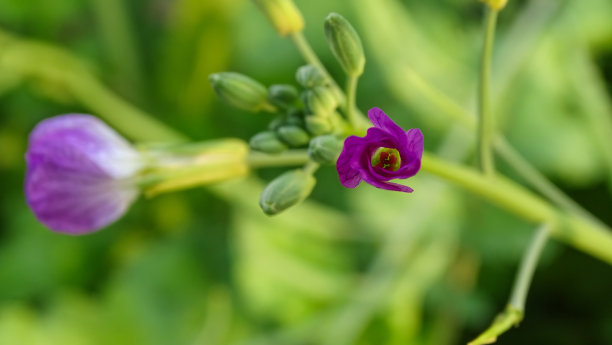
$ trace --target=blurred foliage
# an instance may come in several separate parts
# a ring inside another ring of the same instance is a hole
[[[83,66],[51,61],[47,54],[24,55],[27,67],[68,64],[72,74],[87,69],[112,92],[190,137],[198,140],[230,136],[246,139],[266,127],[269,117],[236,111],[217,101],[208,82],[209,73],[232,70],[250,75],[265,84],[294,83],[295,70],[304,63],[288,39],[280,39],[248,0],[205,1],[201,0],[1,0],[0,11],[0,344],[210,344],[462,344],[474,337],[505,304],[516,266],[533,227],[424,173],[413,180],[416,192],[408,197],[364,186],[352,191],[342,189],[332,168],[318,172],[312,200],[276,218],[265,217],[256,204],[263,185],[256,178],[139,201],[121,221],[96,234],[72,238],[45,230],[27,209],[22,192],[25,150],[29,130],[44,117],[71,112],[93,112],[88,92],[75,96],[74,90],[16,67],[7,58],[15,41],[30,40],[63,49]],[[612,148],[610,140],[612,113],[612,3],[608,0],[562,1],[547,0],[511,1],[501,15],[493,75],[498,123],[523,156],[606,222],[611,223]],[[476,1],[361,0],[351,1],[297,0],[307,22],[305,33],[334,77],[343,77],[324,41],[322,21],[331,10],[346,15],[363,37],[368,63],[357,96],[361,109],[380,106],[404,127],[423,127],[427,148],[457,161],[472,162],[469,138],[453,139],[451,123],[421,92],[415,73],[472,112],[480,44],[482,4]],[[612,302],[608,299],[612,278],[609,266],[550,242],[537,273],[522,326],[502,337],[498,344],[612,344]],[[269,179],[279,171],[261,171],[260,178]]]

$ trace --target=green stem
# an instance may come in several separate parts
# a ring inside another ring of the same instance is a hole
[[[94,0],[91,2],[98,21],[99,30],[109,59],[112,63],[117,76],[120,76],[125,92],[131,92],[134,97],[140,98],[144,82],[141,70],[140,57],[137,50],[136,40],[134,37],[132,23],[126,10],[127,3],[121,0]]]
[[[306,39],[303,33],[299,32],[290,35],[290,37],[294,43],[296,47],[304,59],[307,63],[319,69],[326,77],[329,80],[331,89],[338,98],[341,104],[345,103],[346,99],[344,94],[341,89],[335,81],[331,76],[314,51]]]
[[[597,224],[601,227],[608,227],[606,225],[565,194],[556,186],[552,183],[519,154],[503,137],[499,136],[495,142],[495,147],[500,156],[523,178],[530,184],[535,187],[538,191],[547,197],[557,205],[568,212],[581,216]]]
[[[356,118],[359,118],[360,126],[357,128],[364,127],[369,127],[365,118],[359,109],[355,105],[354,100],[352,103],[352,108],[349,109],[347,105],[347,97],[335,81],[331,76],[314,51],[302,33],[300,32],[289,35],[296,46],[296,47],[306,62],[318,68],[326,77],[330,83],[330,87],[337,98],[343,109],[346,113],[353,113]]]
[[[510,300],[505,310],[497,316],[489,328],[488,328],[468,345],[475,345],[488,344],[496,340],[498,336],[504,333],[514,326],[517,326],[523,318],[525,307],[525,303],[529,287],[531,283],[541,253],[547,241],[550,230],[550,226],[544,223],[537,231],[533,237],[521,263],[513,288]]]
[[[522,312],[524,312],[526,298],[539,258],[550,233],[550,226],[547,224],[543,224],[537,231],[533,237],[521,264],[514,285],[509,303],[509,305]]]
[[[273,105],[267,102],[262,105],[261,110],[262,110],[269,113],[276,114],[278,111],[278,109]]]
[[[551,235],[558,239],[608,263],[612,264],[612,234],[607,229],[573,214],[563,214],[545,201],[517,184],[501,176],[494,176],[488,179],[483,179],[481,174],[469,168],[445,162],[425,152],[422,162],[423,170],[439,176],[496,204],[502,208],[534,223],[546,223],[552,226]]]
[[[182,134],[161,123],[151,116],[128,103],[111,92],[92,76],[86,75],[73,75],[66,78],[68,86],[77,100],[87,107],[94,113],[102,117],[123,133],[137,141],[144,142],[158,141],[175,142],[185,141],[186,137]]]
[[[250,152],[246,160],[251,168],[278,167],[294,165],[302,165],[308,163],[309,157],[306,150],[292,150],[279,154],[269,154],[257,152]]]
[[[484,174],[491,177],[495,170],[492,149],[491,149],[493,137],[493,121],[489,102],[491,61],[496,23],[498,11],[487,6],[484,45],[482,55],[480,80],[479,89],[479,103],[478,112],[479,116],[478,129],[478,158],[479,165]]]
[[[346,91],[346,116],[349,123],[353,128],[360,128],[360,124],[359,119],[356,114],[354,110],[356,106],[355,103],[356,93],[358,81],[358,77],[354,76],[348,76],[347,80]]]
[[[313,174],[317,171],[320,166],[320,164],[313,161],[308,161],[303,168],[304,172],[305,172],[312,175]]]

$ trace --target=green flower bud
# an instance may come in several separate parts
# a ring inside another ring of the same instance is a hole
[[[285,123],[285,117],[283,116],[279,116],[274,119],[268,124],[268,129],[272,131],[275,131],[281,126]]]
[[[265,86],[251,78],[241,74],[233,72],[222,72],[210,75],[209,79],[218,97],[228,104],[237,108],[256,112],[264,108],[269,108],[270,106],[267,102],[267,91]]]
[[[365,57],[361,41],[357,33],[350,23],[343,17],[336,13],[330,13],[325,21],[325,32],[328,43],[334,55],[341,65],[347,75],[354,76],[358,76],[363,73],[365,62]]]
[[[298,147],[306,145],[309,142],[310,138],[309,134],[303,129],[300,127],[292,125],[285,125],[277,128],[277,135],[287,144],[292,147]]]
[[[290,110],[287,115],[285,119],[285,124],[292,125],[300,127],[304,127],[304,114],[302,110],[293,108],[295,109]]]
[[[292,0],[254,0],[255,4],[259,7],[273,25],[279,35],[284,36],[302,31],[304,26],[304,20],[299,10]]]
[[[281,141],[277,136],[275,132],[267,131],[265,132],[261,132],[252,137],[249,142],[249,146],[254,150],[263,152],[268,153],[279,153],[284,151],[288,149],[287,145]]]
[[[328,87],[322,86],[317,86],[312,89],[304,91],[302,94],[303,102],[305,103],[306,107],[309,112],[319,116],[326,116],[332,113],[338,106],[338,101],[332,92]]]
[[[299,68],[296,73],[296,79],[300,85],[306,88],[312,88],[316,86],[323,86],[328,84],[327,78],[323,72],[318,68],[314,66],[310,65],[306,65]]]
[[[309,196],[316,183],[316,179],[312,175],[301,170],[294,170],[285,173],[273,180],[263,191],[261,195],[259,204],[263,211],[269,215],[274,215],[279,213],[294,205],[298,204]]]
[[[318,163],[325,164],[335,164],[342,149],[342,142],[334,135],[330,134],[316,137],[311,140],[309,145],[308,152],[309,155],[312,160]]]
[[[269,87],[267,96],[270,103],[275,106],[282,109],[289,109],[296,106],[299,99],[298,91],[293,85],[287,85],[277,84]]]
[[[343,147],[342,142],[336,135],[331,134],[327,135],[319,136],[311,140],[308,150],[308,154],[312,160],[318,163],[325,164],[335,164],[337,159],[341,152]]]
[[[309,115],[305,117],[305,127],[311,134],[315,136],[330,133],[333,129],[333,125],[330,119],[326,117]]]

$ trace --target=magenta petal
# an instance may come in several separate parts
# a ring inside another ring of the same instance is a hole
[[[343,149],[337,161],[336,166],[340,181],[343,186],[347,188],[355,188],[360,183],[361,179],[360,166],[359,161],[361,158],[360,154],[363,150],[365,142],[363,138],[353,136],[349,136],[345,141]]]
[[[407,149],[416,156],[419,160],[422,158],[422,154],[424,149],[423,145],[423,141],[424,141],[422,132],[417,128],[413,129],[409,129],[406,133],[408,144]]]
[[[139,153],[131,147],[128,142],[101,121],[90,115],[60,115],[43,121],[31,132],[26,159],[26,170],[25,193],[28,204],[38,219],[52,230],[72,234],[80,234],[94,231],[111,223],[123,214],[139,193],[133,182],[133,178],[143,166]]]
[[[368,111],[368,116],[370,120],[374,125],[374,126],[383,130],[388,133],[392,136],[398,141],[396,145],[403,146],[406,144],[406,135],[403,129],[390,119],[381,109],[374,107]]]
[[[393,191],[397,191],[409,193],[412,193],[414,190],[410,187],[394,183],[389,182],[385,182],[374,179],[372,179],[368,176],[364,176],[364,180],[369,184],[377,188],[382,189]]]

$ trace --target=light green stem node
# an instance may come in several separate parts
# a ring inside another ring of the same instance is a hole
[[[508,305],[504,311],[496,317],[494,321],[489,328],[468,344],[469,345],[477,345],[490,344],[496,342],[498,336],[504,333],[511,328],[518,325],[523,318],[523,312],[510,305]]]

